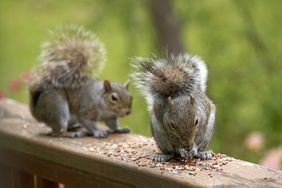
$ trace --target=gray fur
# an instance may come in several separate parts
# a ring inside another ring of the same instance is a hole
[[[208,146],[211,140],[212,136],[215,118],[215,107],[211,100],[205,94],[206,89],[207,69],[205,63],[198,57],[187,54],[183,54],[176,56],[171,56],[165,59],[157,59],[159,58],[150,59],[138,58],[134,59],[134,65],[135,71],[131,75],[137,87],[145,97],[147,101],[149,111],[151,114],[151,130],[157,144],[164,155],[157,155],[154,160],[162,162],[170,159],[174,156],[179,156],[187,158],[196,157],[204,159],[208,159],[212,157],[213,153],[204,151]]]
[[[119,128],[118,118],[123,117],[129,114],[131,110],[132,96],[124,86],[124,85],[114,82],[111,83],[111,90],[107,92],[104,91],[103,81],[93,80],[89,80],[84,86],[78,89],[51,89],[41,92],[35,104],[33,114],[36,119],[44,123],[48,126],[52,128],[52,134],[55,136],[64,136],[64,134],[68,128],[72,128],[73,124],[79,124],[86,128],[89,134],[93,135],[94,137],[101,138],[107,137],[108,132],[100,130],[98,126],[98,122],[103,121],[110,128],[109,132],[124,133],[131,131],[127,128]],[[111,94],[114,93],[119,97],[119,101],[115,104],[111,104]],[[79,135],[83,136],[84,134],[79,133],[77,134],[72,134],[75,138]],[[68,133],[66,136],[70,136]]]
[[[96,80],[92,78],[92,72],[98,73],[103,66],[105,59],[105,50],[103,45],[94,33],[84,30],[82,27],[68,26],[61,28],[53,33],[54,40],[43,44],[41,54],[39,59],[41,64],[32,71],[29,83],[30,105],[30,110],[33,116],[39,121],[43,122],[48,126],[52,128],[52,135],[57,136],[77,137],[85,135],[85,132],[68,133],[67,130],[77,129],[80,125],[86,128],[88,133],[98,138],[102,138],[107,136],[108,132],[100,130],[98,126],[98,121],[103,121],[110,128],[109,132],[126,133],[130,131],[128,128],[120,128],[118,122],[118,118],[129,115],[131,111],[132,97],[128,90],[128,81],[124,84],[113,82]],[[112,95],[114,95],[114,99],[111,99]]]

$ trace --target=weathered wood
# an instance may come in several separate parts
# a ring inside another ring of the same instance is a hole
[[[54,182],[47,179],[43,178],[39,176],[37,176],[36,179],[36,187],[39,188],[58,188],[58,186],[59,186],[57,182]]]
[[[2,116],[0,123],[0,163],[4,163],[14,168],[49,179],[55,182],[62,182],[68,187],[74,188],[77,187],[202,187],[225,186],[262,187],[282,187],[282,172],[270,169],[254,164],[234,159],[233,161],[222,167],[222,171],[197,171],[197,175],[192,175],[187,171],[176,172],[172,171],[164,171],[158,168],[151,168],[148,166],[137,165],[133,160],[126,160],[119,157],[114,157],[105,149],[120,146],[120,144],[143,143],[149,143],[150,138],[140,136],[131,134],[127,135],[111,135],[106,139],[95,139],[90,137],[74,139],[60,138],[53,138],[43,135],[50,130],[47,127],[32,120],[30,114],[25,111],[26,116],[17,116],[14,112],[19,113],[15,108],[18,106],[12,102],[0,101],[0,112],[5,110],[9,116]],[[142,150],[150,156],[155,154],[157,150],[154,145],[146,147],[135,148],[136,152]]]
[[[35,187],[34,176],[35,175],[31,174],[25,172],[21,170],[13,169],[12,172],[12,178],[13,176],[12,180],[14,185],[14,188],[33,188]]]
[[[11,188],[13,187],[12,174],[12,169],[6,165],[0,163],[0,187],[3,188]]]
[[[58,187],[57,183],[54,182],[61,182],[70,187],[81,187],[82,184],[84,188],[97,187],[127,187],[126,184],[120,184],[112,180],[112,182],[105,178],[99,176],[95,174],[91,174],[71,168],[61,165],[60,166],[60,162],[56,163],[43,159],[35,157],[25,154],[21,152],[12,151],[12,150],[0,147],[0,162],[3,161],[7,164],[13,168],[19,168],[32,173],[36,174],[36,183],[40,188],[45,187]],[[69,158],[72,156],[64,156]]]

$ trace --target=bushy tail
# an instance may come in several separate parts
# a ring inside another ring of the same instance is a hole
[[[31,89],[51,87],[69,87],[74,88],[80,86],[94,72],[97,74],[103,67],[105,59],[105,50],[104,46],[96,36],[82,27],[72,26],[65,26],[51,32],[52,40],[43,44],[41,53],[39,59],[40,65],[33,70],[30,78],[29,85]]]
[[[133,59],[133,64],[134,72],[130,75],[137,87],[143,94],[147,100],[149,106],[149,110],[155,97],[174,97],[180,95],[184,93],[189,93],[190,91],[199,89],[205,92],[206,88],[207,73],[207,69],[205,63],[198,57],[188,54],[182,54],[175,56],[171,55],[170,57],[164,59],[160,58],[140,58],[138,57]]]
[[[65,26],[51,32],[52,40],[43,44],[39,60],[39,64],[31,73],[29,81],[30,104],[31,108],[35,105],[37,99],[41,92],[47,88],[78,88],[91,78],[93,72],[97,75],[99,71],[101,71],[105,61],[105,50],[104,46],[96,36],[82,27],[72,26]]]

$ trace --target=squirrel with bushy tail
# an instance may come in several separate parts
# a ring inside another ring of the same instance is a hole
[[[164,162],[176,157],[190,158],[194,157],[204,159],[210,159],[214,154],[211,150],[206,151],[212,137],[215,119],[215,114],[216,110],[215,106],[206,94],[207,69],[205,63],[198,57],[188,54],[181,54],[177,55],[172,55],[165,58],[142,58],[138,57],[133,59],[133,68],[135,69],[131,76],[137,87],[144,96],[148,104],[148,109],[151,115],[150,119],[152,134],[159,148],[163,154],[153,156],[154,161]]]
[[[39,58],[40,64],[31,73],[29,82],[30,110],[35,119],[44,123],[52,129],[51,134],[54,136],[79,137],[89,134],[97,138],[104,138],[110,133],[126,133],[130,132],[129,128],[120,128],[118,118],[126,116],[131,113],[132,97],[128,90],[129,82],[123,84],[106,80],[100,80],[91,75],[93,71],[97,75],[102,68],[105,61],[105,50],[104,46],[92,32],[86,31],[83,27],[71,26],[64,26],[52,33],[53,40],[43,44],[41,54]],[[103,121],[109,130],[101,130],[98,125],[98,121]],[[83,131],[76,129],[81,126],[86,130]]]

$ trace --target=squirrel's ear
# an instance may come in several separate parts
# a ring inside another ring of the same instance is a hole
[[[128,90],[130,82],[128,81],[130,80],[127,81],[123,84],[126,89]]]
[[[190,101],[191,104],[194,105],[195,105],[195,97],[193,95],[189,95]]]
[[[106,80],[105,79],[103,83],[104,87],[104,90],[106,93],[111,91],[112,87],[111,89],[111,85],[110,81]]]
[[[169,95],[168,99],[168,103],[169,107],[173,107],[174,103],[171,97]]]

